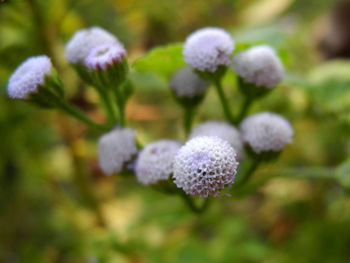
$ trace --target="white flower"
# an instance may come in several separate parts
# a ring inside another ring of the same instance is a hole
[[[92,28],[87,28],[77,31],[65,46],[65,55],[68,61],[74,64],[79,64],[84,65],[85,60],[92,48],[102,44],[111,43],[122,45],[116,37],[110,33],[103,29],[99,27],[90,27]]]
[[[31,57],[24,61],[16,70],[11,76],[8,83],[8,93],[9,97],[13,98],[22,99],[27,99],[30,93],[36,93],[38,86],[44,85],[45,81],[45,77],[51,74],[52,64],[49,57],[42,55],[41,56]]]
[[[136,165],[136,173],[138,181],[146,185],[157,183],[160,180],[168,180],[170,176],[173,172],[173,165],[175,156],[181,146],[180,142],[172,140],[158,140],[160,141],[153,142],[149,144],[140,152]]]
[[[124,47],[119,44],[113,43],[105,43],[92,48],[85,60],[85,63],[88,68],[95,70],[102,69],[104,70],[116,63],[121,62],[126,55],[126,51]]]
[[[196,31],[188,36],[184,45],[183,53],[185,62],[191,67],[200,71],[204,71],[215,72],[217,69],[217,67],[222,65],[226,66],[230,65],[231,61],[231,55],[234,49],[234,42],[232,38],[228,32],[222,29],[218,28],[211,27],[207,27]]]
[[[198,125],[194,127],[189,136],[189,140],[190,139],[200,136],[216,136],[230,143],[231,146],[233,147],[237,154],[237,158],[239,161],[242,157],[243,143],[241,139],[240,132],[232,125],[226,122],[220,121],[208,121]]]
[[[99,163],[100,167],[105,174],[117,173],[121,171],[123,167],[124,163],[129,162],[137,152],[136,142],[135,141],[136,131],[130,128],[117,128],[99,137],[98,145],[98,153]]]
[[[250,48],[235,55],[233,59],[234,63],[233,70],[247,83],[255,84],[257,86],[262,86],[272,88],[277,84],[283,80],[284,74],[284,68],[282,63],[276,53],[274,49],[266,45],[261,45]]]
[[[188,67],[185,67],[176,72],[172,77],[169,84],[170,87],[175,93],[178,97],[187,97],[192,98],[196,96],[204,94],[208,87],[209,87],[210,83],[202,79],[195,73],[194,73],[192,69]]]
[[[254,114],[244,119],[240,126],[243,139],[243,141],[249,145],[255,153],[259,153],[271,151],[278,152],[282,150],[286,145],[292,142],[293,130],[288,120],[280,115],[274,113],[264,112],[262,113]]]
[[[197,137],[187,142],[179,151],[175,158],[174,169],[174,181],[178,188],[182,188],[187,194],[196,195],[203,197],[207,197],[210,195],[217,196],[220,190],[224,188],[225,185],[233,183],[238,163],[236,160],[236,153],[229,143],[217,137],[210,137],[204,136],[202,137]]]

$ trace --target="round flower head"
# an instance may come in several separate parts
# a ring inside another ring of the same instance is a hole
[[[126,51],[123,46],[120,45],[115,43],[105,43],[107,44],[102,44],[97,46],[94,48],[92,48],[85,60],[85,63],[88,68],[95,70],[101,69],[105,70],[106,68],[111,66],[116,63],[121,62],[126,55]]]
[[[27,99],[30,93],[36,93],[38,86],[44,85],[45,81],[45,77],[51,74],[52,64],[49,57],[43,55],[29,58],[20,65],[12,75],[9,80],[8,85],[8,93],[9,97],[13,98],[22,99]]]
[[[105,174],[117,173],[121,171],[125,163],[131,160],[133,156],[137,153],[137,149],[135,139],[136,131],[132,129],[128,128],[117,128],[99,137],[98,145],[98,155],[99,163],[100,167]]]
[[[90,27],[92,28],[87,28],[77,31],[65,46],[65,55],[69,62],[73,64],[79,64],[83,65],[87,56],[90,53],[91,49],[102,44],[109,43],[113,43],[117,44],[122,45],[116,37],[110,33],[103,29],[99,27]]]
[[[293,130],[288,120],[281,116],[277,114],[273,113],[264,112],[262,113],[254,114],[244,119],[240,126],[243,139],[243,141],[249,145],[254,152],[258,154],[271,151],[275,152],[279,152],[288,144],[292,142]]]
[[[218,28],[211,27],[207,27],[196,31],[188,36],[184,45],[183,53],[185,62],[191,67],[200,71],[204,71],[215,72],[220,65],[226,66],[230,65],[231,61],[231,55],[234,49],[234,42],[232,38],[229,33],[222,29]]]
[[[173,165],[175,156],[181,146],[180,142],[172,140],[158,140],[160,141],[153,142],[149,144],[140,152],[136,165],[136,173],[138,181],[146,185],[157,183],[160,180],[168,180],[170,176],[173,172]]]
[[[277,84],[283,80],[284,74],[284,67],[276,53],[274,49],[266,45],[261,45],[250,48],[235,55],[233,59],[234,63],[233,69],[243,80],[244,82],[254,84],[257,86],[263,86],[269,88],[273,88]]]
[[[232,125],[226,122],[218,121],[207,121],[193,128],[189,136],[190,139],[200,136],[216,136],[230,143],[231,146],[233,147],[237,154],[237,159],[240,160],[242,156],[243,145],[239,131]]]
[[[176,72],[171,79],[169,85],[170,87],[175,93],[178,97],[187,97],[194,98],[192,97],[203,95],[207,89],[209,87],[210,83],[200,78],[191,68],[187,67],[185,67]]]
[[[199,197],[217,196],[220,190],[224,188],[225,185],[233,183],[233,182],[238,164],[235,151],[228,142],[216,137],[210,137],[204,136],[202,137],[197,137],[187,142],[179,151],[175,158],[174,169],[174,181],[177,187],[181,188],[188,194],[201,196]]]

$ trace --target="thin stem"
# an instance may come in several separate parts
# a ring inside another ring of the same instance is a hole
[[[125,107],[126,103],[125,102],[124,97],[120,89],[120,87],[116,87],[115,91],[115,95],[117,102],[117,104],[119,112],[119,116],[120,124],[121,126],[125,126],[126,122],[125,117]]]
[[[192,127],[192,125],[194,117],[194,107],[192,106],[187,106],[185,107],[184,108],[184,116],[183,121],[185,136],[187,137]]]
[[[234,184],[233,188],[236,188],[241,187],[246,184],[251,177],[254,173],[260,164],[261,163],[260,160],[253,160],[250,166],[242,178],[238,182]]]
[[[214,82],[214,84],[216,88],[217,93],[220,99],[224,112],[226,118],[230,123],[234,123],[234,120],[228,104],[228,102],[224,93],[221,83],[221,79],[216,79]]]
[[[104,104],[105,112],[106,115],[109,123],[113,125],[117,124],[118,122],[117,114],[114,107],[113,103],[112,98],[108,92],[99,88],[97,88],[98,92],[103,103]]]
[[[109,127],[105,126],[106,125],[99,124],[95,122],[84,113],[77,108],[73,106],[67,102],[65,101],[61,101],[63,102],[59,105],[61,110],[62,110],[72,116],[81,121],[91,128],[93,128],[97,130],[105,131],[109,130]]]
[[[235,119],[235,124],[239,124],[243,119],[246,115],[249,109],[252,104],[253,100],[249,99],[251,98],[245,97],[245,100],[243,104],[240,112],[236,120]]]
[[[193,213],[200,214],[204,212],[208,207],[211,199],[208,197],[204,200],[203,204],[199,207],[197,207],[190,195],[186,194],[184,191],[180,191],[180,194],[183,199]]]

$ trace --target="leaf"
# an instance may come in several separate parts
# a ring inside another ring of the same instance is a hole
[[[181,43],[175,43],[177,44],[172,44],[164,46],[154,48],[143,57],[136,60],[133,65],[136,70],[140,72],[152,72],[157,74],[161,76],[167,80],[169,80],[172,75],[179,69],[185,66],[185,63],[183,59],[182,50],[183,47]]]
[[[350,189],[350,159],[348,159],[337,167],[336,170],[336,177],[338,181],[341,185],[347,189]]]

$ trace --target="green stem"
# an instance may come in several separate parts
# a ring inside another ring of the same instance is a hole
[[[180,190],[180,194],[183,199],[193,213],[200,214],[204,212],[208,207],[211,199],[208,197],[204,200],[203,204],[199,207],[197,207],[190,195],[186,194],[184,191]]]
[[[250,166],[244,175],[238,182],[234,184],[233,188],[236,188],[241,187],[246,184],[251,177],[254,173],[260,164],[261,163],[260,160],[253,160]]]
[[[109,123],[114,126],[115,125],[118,123],[117,113],[116,112],[113,103],[112,98],[109,93],[105,90],[98,88],[97,89],[97,90],[103,103],[105,109],[105,113],[107,117]]]
[[[251,106],[253,101],[250,98],[246,97],[245,96],[245,100],[240,112],[236,120],[235,119],[235,124],[239,124],[243,119],[246,115],[250,107]]]
[[[228,104],[228,102],[224,93],[221,82],[221,79],[216,79],[214,82],[214,84],[216,88],[217,93],[220,99],[224,112],[226,118],[230,123],[234,123],[234,120]]]
[[[125,114],[125,105],[126,105],[123,94],[122,93],[120,88],[121,88],[120,86],[115,88],[115,95],[117,102],[117,104],[119,112],[119,117],[121,127],[126,125]]]
[[[84,113],[77,108],[73,106],[67,102],[63,100],[59,106],[61,110],[81,121],[91,128],[102,131],[108,131],[109,129],[109,127],[95,122]]]
[[[183,121],[184,121],[183,125],[184,125],[185,136],[187,137],[188,135],[191,130],[194,117],[194,107],[192,106],[185,106],[184,109],[184,116]]]

